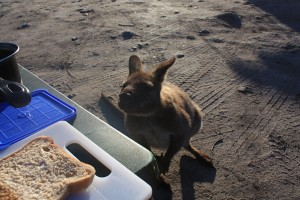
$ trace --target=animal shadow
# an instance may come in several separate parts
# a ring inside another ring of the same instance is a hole
[[[213,183],[215,179],[216,173],[216,168],[203,164],[197,160],[187,155],[183,155],[180,160],[180,175],[181,179],[180,180],[182,195],[182,200],[193,200],[197,199],[195,195],[194,183]],[[161,181],[158,188],[154,188],[152,200],[173,200],[173,193],[171,189],[172,184],[165,181],[163,176],[161,176]]]
[[[109,104],[112,104],[108,102],[108,101],[101,97],[99,100],[98,105],[102,113],[108,124],[124,134],[127,135],[127,131],[124,125],[124,116],[113,106]]]
[[[188,156],[185,155],[181,157],[180,164],[181,188],[182,186],[182,199],[185,200],[192,200],[196,199],[195,194],[194,183],[213,183],[215,179],[216,173],[216,169],[213,167],[201,164],[199,161],[192,158]]]

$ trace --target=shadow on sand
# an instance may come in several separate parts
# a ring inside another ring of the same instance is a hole
[[[298,32],[300,32],[300,22],[299,24],[300,18],[300,1],[292,0],[271,0],[273,1],[267,0],[248,0],[249,3],[252,4],[277,18],[279,21],[285,24],[294,30]]]
[[[122,133],[128,136],[127,131],[124,125],[124,116],[119,112],[110,104],[105,100],[102,98],[101,97],[98,103],[98,106],[106,120],[109,125],[110,125]]]
[[[216,174],[216,170],[214,167],[210,167],[202,164],[197,160],[189,156],[185,155],[183,155],[180,160],[180,174],[177,176],[180,176],[181,187],[182,195],[182,199],[185,200],[194,200],[198,199],[195,195],[195,183],[213,183],[215,179]],[[172,193],[171,187],[172,183],[165,183],[163,177],[162,176],[160,187],[159,185],[158,189],[153,191],[153,200],[171,200],[173,196],[173,191]]]
[[[185,155],[181,157],[180,164],[181,188],[182,186],[182,199],[185,200],[190,200],[199,199],[195,197],[195,192],[194,183],[213,183],[215,179],[216,174],[216,170],[214,167],[210,167],[200,164],[199,161],[192,158],[188,156]]]
[[[300,47],[295,47],[293,50],[277,52],[275,53],[261,52],[259,56],[260,64],[254,61],[240,60],[236,59],[229,62],[229,65],[238,75],[250,80],[258,85],[267,86],[282,92],[291,96],[299,96],[300,92]]]

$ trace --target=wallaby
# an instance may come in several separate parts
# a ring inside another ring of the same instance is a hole
[[[187,94],[178,87],[168,82],[164,81],[167,70],[172,66],[175,61],[175,57],[160,63],[153,71],[144,71],[142,67],[142,63],[138,56],[134,55],[129,58],[129,74],[122,87],[119,97],[118,106],[125,114],[125,126],[128,131],[129,136],[138,143],[151,151],[150,147],[154,147],[168,149],[163,157],[157,157],[159,166],[162,173],[168,171],[171,160],[176,153],[183,147],[192,153],[198,159],[211,166],[213,161],[206,155],[191,145],[190,141],[191,137],[198,133],[202,126],[202,119],[204,115],[199,106],[191,100]]]

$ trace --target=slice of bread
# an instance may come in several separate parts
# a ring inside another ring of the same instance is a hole
[[[53,138],[45,136],[40,136],[27,143],[24,147],[17,151],[0,160],[0,200],[12,200],[16,199],[21,200],[48,200],[65,199],[70,194],[86,189],[92,182],[95,174],[95,170],[92,166],[79,161],[67,153],[58,146],[53,143]]]

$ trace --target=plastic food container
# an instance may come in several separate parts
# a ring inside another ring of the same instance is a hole
[[[23,139],[36,132],[58,121],[66,121],[70,122],[75,119],[76,115],[76,109],[49,93],[45,90],[39,90],[32,92],[32,98],[31,102],[27,106],[20,108],[15,108],[11,106],[5,102],[0,104],[0,150],[5,148],[18,141]]]

